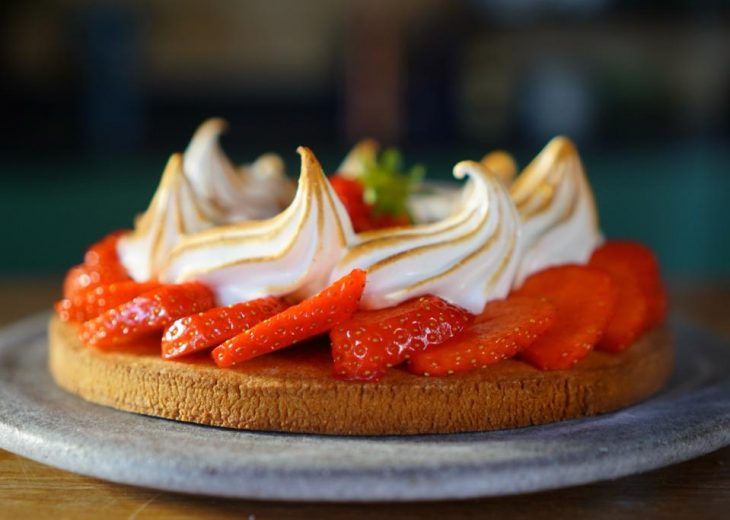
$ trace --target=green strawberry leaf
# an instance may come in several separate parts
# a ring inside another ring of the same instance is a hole
[[[380,156],[366,161],[363,173],[359,174],[357,178],[362,184],[364,188],[364,198],[367,203],[372,205],[376,215],[388,214],[395,217],[406,216],[410,217],[407,203],[409,195],[424,177],[425,169],[422,165],[414,165],[405,171],[401,154],[396,148],[390,148],[383,151]]]

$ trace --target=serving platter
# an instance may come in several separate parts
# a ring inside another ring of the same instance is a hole
[[[0,330],[0,448],[59,468],[115,482],[172,491],[219,496],[276,500],[357,501],[433,500],[514,494],[551,489],[620,477],[684,461],[730,444],[730,345],[697,327],[675,320],[670,323],[676,346],[676,370],[667,388],[649,400],[614,413],[543,426],[483,433],[389,437],[345,437],[236,431],[177,422],[128,413],[88,403],[56,387],[48,373],[46,328],[49,314],[41,314]]]

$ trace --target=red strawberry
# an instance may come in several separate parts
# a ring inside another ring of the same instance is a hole
[[[546,297],[556,306],[557,312],[555,322],[549,330],[521,352],[521,357],[540,369],[563,369],[568,368],[587,355],[599,340],[613,312],[616,299],[616,291],[608,274],[601,270],[587,266],[565,265],[544,270],[529,277],[520,289],[512,293],[517,296]]]
[[[378,215],[372,214],[370,218],[372,229],[382,229],[386,228],[410,226],[412,223],[408,215],[393,216],[388,214]]]
[[[352,222],[355,233],[372,229],[372,225],[370,221],[371,209],[368,204],[364,201],[364,189],[362,185],[359,181],[336,175],[329,178],[329,182],[345,207]]]
[[[86,290],[74,292],[69,298],[65,298],[55,304],[55,308],[62,321],[81,322],[94,318],[103,312],[127,302],[144,293],[159,287],[159,282],[144,282],[125,281],[99,286]]]
[[[80,264],[69,269],[66,274],[63,285],[63,294],[65,298],[71,298],[74,294],[83,292],[94,286],[99,285],[99,275],[96,276],[96,281],[94,281],[93,276],[89,268],[83,264]]]
[[[204,312],[179,319],[172,323],[165,331],[162,338],[162,356],[170,360],[213,347],[266,319],[283,311],[286,307],[278,298],[267,297],[223,307],[217,307]]]
[[[108,310],[95,318],[84,323],[79,337],[85,344],[102,348],[132,341],[152,332],[159,331],[177,319],[207,310],[215,305],[213,293],[205,285],[195,282],[179,284],[164,285],[143,294],[117,307]]]
[[[330,334],[335,376],[351,380],[377,380],[385,373],[387,368],[401,363],[416,353],[440,344],[458,335],[473,320],[473,315],[434,296],[429,295],[405,302],[397,306],[379,310],[357,312],[348,320],[332,330]]]
[[[646,300],[647,308],[647,317],[644,326],[644,330],[655,326],[662,322],[666,313],[667,303],[665,290],[662,283],[658,263],[655,256],[651,250],[642,244],[629,241],[609,241],[595,251],[592,256],[590,264],[604,269],[613,275],[619,271],[631,272],[635,280],[634,284]]]
[[[259,323],[253,327],[228,340],[213,350],[213,359],[219,367],[228,367],[289,346],[304,340],[324,333],[351,316],[355,311],[365,286],[366,274],[363,270],[356,269],[317,294]]]
[[[647,322],[647,330],[648,330],[662,323],[666,317],[668,306],[668,302],[666,290],[660,279],[653,289],[653,296],[649,300],[649,318]]]
[[[124,232],[114,232],[93,245],[86,251],[84,263],[70,269],[65,277],[63,290],[65,298],[69,298],[76,293],[102,285],[131,280],[126,270],[119,260],[116,249],[117,242]]]
[[[330,183],[345,207],[352,222],[355,232],[359,232],[377,229],[405,226],[411,225],[411,221],[408,215],[404,215],[396,216],[388,214],[376,214],[374,207],[366,202],[364,196],[364,186],[357,180],[336,175],[329,178]]]
[[[603,336],[597,346],[598,349],[613,352],[619,352],[628,348],[645,331],[650,320],[650,303],[652,296],[645,287],[646,281],[642,278],[647,275],[645,268],[652,261],[651,257],[646,259],[643,246],[635,245],[630,243],[608,242],[594,252],[590,261],[590,265],[605,270],[611,277],[617,289],[617,302],[615,311],[608,323]]]
[[[512,357],[531,344],[551,327],[555,319],[556,312],[555,305],[544,299],[512,296],[507,299],[490,302],[472,325],[467,328],[464,333],[446,342],[411,355],[408,366],[409,371],[417,374],[439,376],[469,371],[487,366]]]
[[[89,248],[86,252],[84,258],[84,264],[91,266],[110,263],[118,260],[117,247],[118,240],[128,231],[124,230],[119,230],[106,235],[103,239],[93,244]]]

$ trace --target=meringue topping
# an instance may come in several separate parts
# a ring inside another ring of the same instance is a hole
[[[118,250],[121,262],[136,281],[158,278],[161,266],[167,261],[167,256],[183,236],[219,225],[244,220],[268,218],[278,213],[292,200],[293,186],[285,174],[283,161],[274,154],[261,155],[254,163],[235,169],[217,142],[227,123],[220,119],[210,119],[202,124],[196,131],[184,154],[175,154],[170,158],[152,202],[144,214],[137,218],[134,232],[120,239]]]
[[[553,265],[586,262],[601,239],[594,199],[575,146],[565,137],[554,138],[513,182],[516,170],[514,160],[504,152],[491,152],[479,162],[462,161],[452,171],[457,179],[468,178],[461,190],[423,185],[409,201],[417,225],[355,234],[348,215],[310,149],[300,146],[301,172],[294,199],[280,157],[266,154],[250,165],[236,169],[222,151],[217,140],[226,123],[215,118],[201,125],[184,154],[172,155],[148,210],[136,220],[135,230],[118,241],[120,259],[135,280],[159,279],[166,282],[201,281],[209,286],[223,305],[269,296],[280,296],[295,301],[311,296],[354,268],[368,271],[368,280],[361,304],[365,308],[383,308],[423,294],[433,294],[477,314],[489,300],[503,297],[530,274]],[[339,168],[339,175],[355,176],[376,159],[378,144],[368,140],[358,143]]]
[[[117,248],[120,259],[133,279],[141,281],[157,278],[161,266],[165,263],[170,252],[182,236],[209,228],[224,218],[221,209],[207,200],[198,197],[183,170],[183,157],[180,153],[172,155],[167,164],[156,192],[146,212],[136,219],[134,231],[120,238]]]
[[[510,187],[510,193],[522,219],[522,242],[524,253],[514,284],[518,287],[528,275],[548,267],[568,263],[586,263],[591,253],[602,241],[594,198],[577,151],[572,142],[563,136],[552,139],[524,170]]]
[[[288,296],[295,300],[311,296],[328,285],[334,265],[355,237],[348,215],[330,185],[313,153],[307,148],[301,146],[298,150],[302,163],[297,192],[291,204],[281,213],[267,220],[253,221],[218,227],[184,238],[170,254],[168,263],[163,272],[162,279],[167,282],[199,281],[206,284],[215,292],[220,304],[225,305],[266,296]]]
[[[286,177],[283,160],[275,154],[266,154],[257,159],[254,163],[236,168],[221,149],[219,141],[220,134],[226,129],[226,123],[221,119],[214,118],[206,121],[197,129],[184,154],[184,170],[196,193],[210,203],[220,207],[223,218],[222,223],[231,223],[246,220],[269,218],[277,214],[291,201],[294,190],[291,181]]]
[[[512,182],[517,172],[517,166],[512,156],[507,152],[500,150],[496,150],[485,155],[481,160],[481,164],[501,181],[505,186],[509,186]]]
[[[458,180],[468,176],[469,180],[462,190],[462,200],[453,214],[438,222],[404,228],[388,229],[360,234],[345,256],[337,265],[330,279],[333,280],[356,268],[366,269],[368,274],[367,283],[361,303],[364,308],[380,308],[395,305],[405,300],[424,294],[433,294],[475,313],[480,312],[488,300],[505,296],[510,289],[520,255],[519,218],[505,188],[477,162],[464,161],[455,165],[453,173]]]
[[[349,178],[357,178],[365,172],[367,165],[375,162],[379,148],[379,144],[374,139],[364,139],[355,144],[337,169],[336,174]]]

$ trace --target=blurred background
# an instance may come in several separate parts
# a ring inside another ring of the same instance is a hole
[[[402,148],[408,162],[425,164],[429,178],[448,179],[453,163],[500,147],[513,151],[522,166],[556,133],[568,134],[579,146],[598,200],[603,229],[608,236],[643,239],[659,253],[666,275],[673,279],[730,279],[730,2],[677,0],[391,0],[387,2],[322,0],[222,1],[5,0],[0,8],[2,106],[0,149],[0,277],[58,275],[81,258],[84,247],[109,230],[131,226],[133,216],[147,206],[169,153],[183,150],[197,125],[209,116],[222,116],[231,124],[222,145],[235,162],[248,162],[266,150],[282,153],[293,176],[299,171],[295,146],[310,145],[328,170],[333,170],[352,143],[365,135]]]

